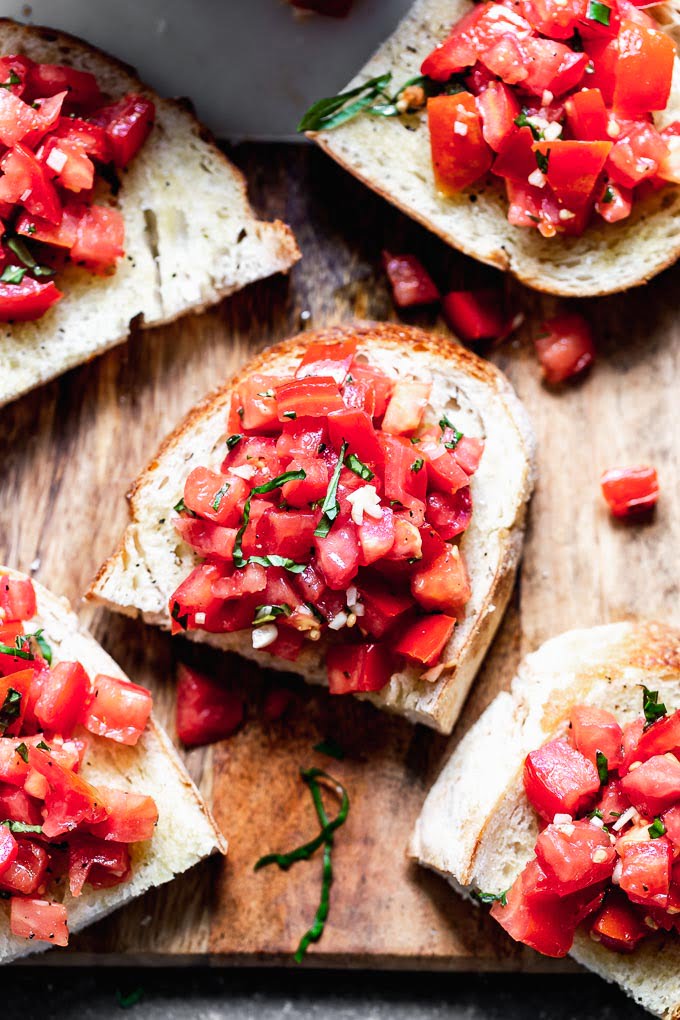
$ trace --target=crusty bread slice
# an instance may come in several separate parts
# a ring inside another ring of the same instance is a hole
[[[445,666],[436,682],[420,681],[415,666],[393,676],[390,684],[371,701],[447,733],[451,730],[478,667],[498,625],[510,593],[522,546],[526,505],[532,490],[534,474],[534,439],[523,408],[505,377],[493,366],[457,344],[414,328],[385,324],[365,324],[303,334],[269,349],[250,362],[233,381],[199,405],[166,441],[154,460],[136,482],[130,496],[131,519],[119,549],[101,569],[88,594],[120,612],[142,615],[147,622],[169,627],[168,598],[196,561],[195,553],[179,541],[172,525],[172,507],[181,497],[186,476],[194,465],[219,465],[223,459],[227,409],[232,386],[256,370],[274,375],[290,373],[309,343],[358,336],[360,352],[392,376],[432,380],[433,387],[426,419],[436,423],[445,411],[466,434],[484,437],[486,445],[479,470],[472,479],[474,510],[471,525],[461,540],[472,582],[472,598],[441,659]],[[311,682],[325,682],[323,642],[308,643],[295,664],[252,649],[249,632],[215,635],[193,631],[188,636],[237,652],[268,666],[298,672]]]
[[[329,155],[373,189],[465,254],[510,272],[527,285],[546,292],[570,296],[602,295],[642,284],[680,257],[680,187],[671,185],[647,200],[637,203],[631,216],[617,224],[595,223],[579,238],[542,238],[538,231],[509,225],[502,182],[492,176],[453,197],[445,197],[435,188],[425,112],[405,118],[388,118],[363,115],[334,130],[311,135]],[[392,35],[351,82],[351,86],[391,70],[393,89],[419,73],[423,58],[447,36],[453,24],[474,5],[469,0],[417,0]],[[667,110],[657,119],[664,125],[680,118],[680,63],[676,60],[671,98]],[[652,9],[670,35],[678,35],[679,4],[675,1]]]
[[[70,932],[74,933],[93,923],[152,887],[165,883],[216,851],[226,852],[227,844],[164,731],[152,720],[136,746],[125,746],[87,733],[88,749],[80,773],[92,783],[153,796],[159,811],[159,819],[152,840],[132,846],[133,872],[129,881],[112,889],[95,890],[86,885],[81,897],[75,898],[66,890],[49,896],[53,899],[61,898],[67,907]],[[102,673],[128,680],[121,669],[81,625],[66,600],[56,596],[34,581],[37,600],[37,615],[29,625],[31,629],[42,627],[53,654],[53,661],[80,661],[90,676]],[[30,942],[10,934],[8,913],[0,907],[0,963],[49,948],[49,944]],[[0,565],[0,574],[18,578],[25,576]]]
[[[0,324],[0,405],[125,340],[134,319],[145,327],[167,323],[190,311],[199,311],[252,282],[291,267],[301,257],[293,235],[284,223],[259,221],[248,202],[244,178],[215,145],[185,102],[160,98],[140,82],[132,69],[76,38],[52,30],[17,24],[8,19],[0,19],[0,53],[24,53],[37,61],[64,63],[95,74],[102,90],[116,99],[131,90],[149,95],[156,103],[157,121],[150,136],[121,178],[122,185],[117,201],[126,225],[125,253],[112,277],[100,277],[72,265],[56,281],[65,297],[36,323]]]
[[[566,722],[570,708],[577,703],[593,704],[610,710],[624,723],[639,716],[642,710],[642,684],[659,691],[661,700],[670,708],[680,708],[680,630],[656,623],[622,623],[571,631],[550,640],[523,661],[509,692],[500,693],[461,741],[429,793],[412,838],[410,853],[421,863],[444,875],[464,895],[473,889],[498,894],[507,889],[533,855],[539,825],[522,787],[522,768],[526,754],[552,737]],[[680,937],[655,935],[629,956],[621,956],[602,947],[581,932],[577,934],[571,956],[606,979],[617,983],[648,1011],[668,1019],[680,1017]]]

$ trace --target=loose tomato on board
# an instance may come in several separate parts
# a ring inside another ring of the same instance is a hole
[[[202,746],[224,739],[234,733],[242,723],[244,718],[244,703],[240,696],[208,676],[183,665],[178,670],[176,717],[177,734],[184,745],[189,747]]]
[[[434,175],[437,187],[443,192],[453,194],[473,184],[491,167],[494,153],[483,137],[481,119],[476,107],[475,98],[469,93],[464,92],[453,95],[436,96],[430,99],[427,108]]]
[[[573,313],[560,315],[544,322],[541,334],[535,338],[534,342],[546,382],[553,385],[561,383],[584,372],[594,362],[596,354],[591,330],[587,322],[579,315]]]
[[[616,468],[605,471],[601,477],[601,489],[613,516],[624,519],[648,512],[656,505],[659,495],[658,479],[656,469],[648,466],[626,468]]]
[[[433,303],[440,299],[440,292],[420,261],[413,255],[395,255],[383,250],[382,256],[385,270],[391,285],[395,304],[401,308],[409,307]]]
[[[471,342],[482,340],[499,340],[507,336],[512,326],[512,317],[508,316],[503,293],[497,289],[486,288],[474,291],[450,291],[443,297],[443,309],[444,315],[454,332],[464,341]]]

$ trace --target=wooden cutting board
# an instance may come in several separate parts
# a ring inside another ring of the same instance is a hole
[[[680,331],[675,314],[680,273],[676,268],[639,291],[582,304],[598,337],[599,362],[588,379],[557,394],[542,386],[532,343],[542,317],[558,310],[557,300],[515,289],[528,321],[518,335],[490,356],[507,372],[530,411],[538,435],[540,479],[533,503],[522,571],[510,608],[451,742],[347,698],[337,698],[159,633],[133,621],[84,606],[83,617],[132,678],[153,688],[159,715],[172,730],[174,674],[178,660],[201,665],[248,693],[248,724],[230,741],[185,756],[231,844],[227,861],[213,860],[92,928],[59,960],[169,963],[211,959],[227,962],[286,962],[315,913],[319,893],[321,860],[300,864],[287,873],[252,868],[263,852],[290,848],[316,832],[316,820],[298,769],[313,764],[324,766],[348,787],[352,803],[348,822],[336,839],[331,917],[322,941],[309,955],[316,963],[370,966],[544,969],[552,964],[515,948],[485,914],[459,901],[442,880],[405,861],[404,850],[420,805],[450,746],[511,677],[520,656],[563,629],[644,615],[680,623],[680,439],[678,425]],[[498,282],[495,273],[452,252],[373,195],[312,148],[248,146],[233,153],[248,175],[253,199],[264,215],[284,218],[296,231],[304,256],[289,280],[281,277],[255,285],[210,313],[132,337],[128,344],[0,411],[4,463],[1,475],[0,560],[28,572],[76,604],[101,562],[109,555],[126,521],[125,489],[181,415],[262,346],[299,330],[359,318],[396,318],[379,264],[381,248],[419,253],[443,286],[461,288]],[[607,466],[651,461],[659,470],[663,494],[654,520],[636,526],[611,521],[599,493],[598,477]],[[294,702],[282,721],[265,726],[261,714],[263,692],[282,681],[294,691]],[[330,736],[347,752],[343,762],[325,758],[312,746]],[[420,312],[407,321],[446,330],[431,312]]]

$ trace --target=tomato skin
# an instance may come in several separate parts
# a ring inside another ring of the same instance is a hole
[[[430,98],[427,107],[433,167],[436,186],[444,193],[453,194],[473,184],[491,167],[494,152],[484,139],[482,131],[482,122],[476,107],[475,98],[468,92],[449,96],[443,95]]]
[[[653,756],[633,770],[627,773],[621,780],[622,790],[643,817],[652,818],[659,815],[680,801],[680,762],[670,754]]]
[[[382,426],[383,432],[395,435],[401,435],[415,430],[419,427],[431,390],[431,383],[398,381],[395,385],[384,415]]]
[[[486,5],[474,8],[460,20],[445,41],[433,50],[424,60],[421,67],[421,74],[428,77],[437,82],[446,82],[454,74],[475,63],[476,55],[473,31],[476,24],[483,15]]]
[[[353,362],[351,366],[351,375],[356,382],[368,384],[373,392],[374,399],[373,418],[380,419],[384,416],[388,403],[394,388],[394,381],[379,370],[359,362]]]
[[[399,637],[394,650],[412,660],[431,667],[437,663],[456,625],[456,618],[441,614],[421,617],[406,627]]]
[[[585,371],[595,361],[595,349],[589,324],[578,314],[564,314],[545,321],[542,326],[543,335],[536,337],[534,342],[546,382],[552,385],[557,385]]]
[[[508,333],[509,324],[502,292],[496,289],[483,289],[475,291],[451,291],[443,297],[443,312],[453,331],[465,342],[499,339]]]
[[[469,486],[465,486],[452,495],[440,492],[433,492],[428,495],[427,502],[426,518],[446,542],[466,530],[472,518],[472,502]]]
[[[29,899],[12,896],[10,902],[10,929],[13,935],[30,940],[44,941],[57,946],[67,947],[69,938],[66,909],[62,904],[36,899]]]
[[[530,128],[525,126],[510,136],[499,152],[492,166],[493,173],[506,179],[515,182],[523,187],[527,186],[528,177],[538,168],[533,147],[534,141]]]
[[[37,609],[35,592],[33,584],[29,579],[15,579],[3,574],[0,578],[0,616],[3,622],[26,621],[35,616]]]
[[[539,835],[535,850],[536,856],[553,892],[561,897],[610,879],[617,856],[606,832],[587,821],[576,821],[567,825],[548,825]],[[593,855],[598,857],[598,861],[593,861]]]
[[[67,736],[72,733],[90,699],[90,679],[80,663],[60,661],[50,670],[42,687],[35,709],[36,717],[42,728],[48,732]]]
[[[385,250],[382,254],[384,267],[392,288],[393,299],[397,307],[404,308],[433,303],[440,299],[440,292],[420,261],[413,255],[394,255]]]
[[[0,826],[0,876],[2,876],[16,860],[18,853],[18,847],[17,842],[8,827],[4,826]]]
[[[94,121],[105,129],[115,166],[119,168],[126,167],[142,146],[151,132],[155,119],[155,107],[153,102],[145,96],[130,93],[112,105],[98,110]]]
[[[623,732],[612,713],[598,707],[579,705],[572,710],[570,718],[575,748],[595,765],[598,751],[602,752],[607,759],[609,771],[619,768],[623,761],[623,751],[622,746]]]
[[[659,489],[656,469],[646,466],[639,467],[610,469],[604,472],[600,480],[603,494],[613,516],[623,519],[650,511],[658,503]]]
[[[680,710],[658,720],[650,726],[639,733],[635,749],[631,756],[631,760],[645,761],[655,755],[660,755],[670,752],[676,754],[680,751]]]
[[[394,546],[395,538],[395,532],[394,515],[392,509],[388,507],[383,507],[381,519],[377,520],[364,515],[363,523],[358,527],[359,553],[359,562],[361,566],[368,566],[386,556]]]
[[[0,283],[0,322],[31,321],[41,318],[49,308],[61,299],[62,295],[53,282],[40,283],[27,275],[20,284],[6,284]]]
[[[108,270],[124,253],[125,229],[123,217],[117,209],[95,205],[86,208],[77,224],[76,239],[71,249],[71,259],[77,264],[84,265],[94,272]]]
[[[665,909],[667,905],[673,856],[672,843],[663,835],[662,838],[636,843],[629,842],[624,845],[621,857],[622,871],[619,886],[632,902],[643,905],[652,905]]]
[[[608,141],[609,137],[607,133],[608,117],[601,90],[597,88],[584,88],[568,98],[565,103],[565,109],[567,117],[567,124],[574,138],[587,141]]]
[[[607,894],[604,905],[595,917],[591,930],[591,937],[613,951],[624,953],[631,953],[640,942],[650,934],[650,930],[625,896],[616,890],[610,890]]]
[[[616,78],[613,96],[613,107],[629,116],[646,116],[651,110],[664,110],[669,99],[675,54],[675,45],[672,39],[660,31],[644,27],[629,20],[623,20],[618,37],[618,59],[616,65]]]
[[[151,694],[143,687],[119,678],[98,674],[94,680],[92,688],[92,700],[82,716],[83,725],[91,732],[126,745],[135,745],[146,727],[151,712],[152,702]]]
[[[343,410],[344,404],[337,384],[332,377],[307,377],[302,380],[296,379],[277,387],[275,392],[279,421],[286,421],[291,414],[299,415],[303,417],[326,417],[333,411]]]
[[[376,431],[373,425],[370,415],[364,410],[352,408],[345,409],[331,412],[328,417],[328,429],[331,443],[334,448],[339,451],[345,441],[349,444],[348,453],[353,453],[364,463],[373,469],[382,466],[384,459],[384,453],[379,443]]]
[[[595,766],[563,738],[557,738],[528,754],[525,760],[523,778],[525,791],[531,804],[542,817],[551,822],[556,814],[569,814],[575,817],[591,806],[600,788],[600,780]]]
[[[392,673],[390,658],[386,649],[381,644],[339,644],[330,647],[327,654],[327,669],[330,694],[341,694],[374,691],[381,690],[389,681]]]
[[[464,560],[457,547],[448,547],[429,564],[414,569],[411,581],[411,591],[417,602],[426,609],[458,614],[471,597],[471,588]]]
[[[315,343],[307,346],[295,374],[296,379],[301,379],[309,376],[318,377],[331,377],[339,386],[343,383],[347,375],[357,348],[357,340],[353,339],[330,343]]]
[[[128,846],[122,843],[108,842],[84,833],[77,833],[68,839],[68,867],[70,893],[75,897],[81,896],[84,884],[88,883],[95,888],[107,888],[119,884],[127,879],[131,872],[130,856]]]
[[[413,608],[415,604],[410,594],[399,592],[387,587],[384,583],[374,578],[368,579],[362,578],[357,586],[360,599],[365,611],[361,621],[362,626],[372,637],[381,638],[399,621],[403,623],[402,617]]]

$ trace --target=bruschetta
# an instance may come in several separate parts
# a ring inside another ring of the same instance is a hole
[[[188,311],[199,311],[253,281],[290,268],[300,256],[294,238],[285,224],[260,222],[248,203],[245,181],[201,127],[187,102],[163,99],[142,83],[130,68],[84,42],[63,33],[0,19],[0,217],[3,228],[0,264],[0,405],[126,339],[133,323],[147,327],[169,322]]]
[[[680,630],[656,623],[619,623],[565,633],[549,641],[523,661],[510,691],[500,693],[458,745],[429,794],[412,838],[411,855],[445,877],[464,895],[492,905],[492,915],[512,937],[554,958],[568,954],[606,979],[615,982],[650,1012],[672,1020],[680,1011]]]
[[[77,932],[150,888],[165,883],[215,851],[227,851],[225,841],[165,733],[152,719],[150,692],[131,682],[81,625],[67,603],[19,572],[0,566],[0,896],[0,963],[57,945],[66,946],[70,933]]]
[[[534,479],[534,440],[524,409],[504,376],[494,366],[449,340],[407,327],[371,323],[306,333],[264,351],[225,386],[196,408],[168,439],[130,492],[131,519],[118,549],[101,570],[88,594],[111,608],[286,671],[329,685],[332,694],[356,693],[413,720],[449,733],[500,619],[511,590],[521,550],[526,510]]]
[[[474,4],[467,0],[416,0],[410,12],[349,86],[350,98],[317,104],[301,124],[328,154],[377,192],[464,253],[509,272],[535,289],[568,296],[602,295],[644,283],[678,258],[680,201],[677,130],[680,119],[680,68],[674,46],[678,19],[675,4],[660,4],[645,12],[626,0],[535,3],[527,0]]]

